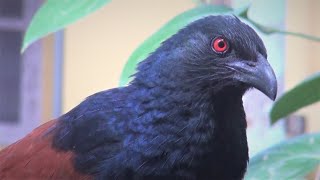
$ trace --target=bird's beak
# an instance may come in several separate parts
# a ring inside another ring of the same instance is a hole
[[[256,62],[249,62],[252,64],[248,64],[248,61],[235,61],[227,64],[232,67],[236,72],[234,77],[238,80],[251,86],[261,91],[262,92],[271,99],[275,100],[277,93],[277,82],[275,74],[272,68],[266,59],[260,54],[259,54]]]

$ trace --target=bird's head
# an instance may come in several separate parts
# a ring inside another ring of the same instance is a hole
[[[139,81],[144,83],[149,86],[165,85],[169,87],[173,87],[177,86],[187,88],[192,88],[212,90],[216,93],[228,89],[240,89],[244,92],[251,87],[258,89],[271,99],[275,99],[277,92],[277,82],[273,70],[267,60],[267,56],[266,49],[262,41],[254,30],[234,16],[209,16],[194,22],[184,28],[167,40],[153,53],[144,61],[139,66],[135,81]]]

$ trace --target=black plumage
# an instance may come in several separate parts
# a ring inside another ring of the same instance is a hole
[[[139,64],[134,79],[128,86],[109,90],[97,93],[89,97],[71,111],[59,118],[59,122],[50,133],[54,133],[53,147],[62,151],[71,151],[75,152],[74,165],[79,172],[92,175],[97,179],[122,179],[126,180],[137,179],[164,179],[169,180],[178,179],[203,180],[242,179],[246,170],[248,159],[248,151],[246,133],[246,123],[245,114],[242,103],[242,96],[249,88],[254,87],[260,90],[274,100],[276,93],[276,80],[272,69],[266,60],[267,54],[263,43],[254,30],[234,16],[209,16],[194,22],[184,28],[167,40],[154,52]]]

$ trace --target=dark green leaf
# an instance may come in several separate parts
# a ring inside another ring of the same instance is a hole
[[[132,53],[127,62],[122,72],[120,80],[120,85],[122,86],[127,84],[130,80],[130,76],[135,73],[135,68],[138,62],[139,62],[147,57],[149,53],[153,52],[164,40],[168,38],[174,34],[180,29],[192,22],[202,17],[215,14],[230,13],[232,12],[232,9],[224,6],[203,5],[205,6],[199,6],[193,9],[187,11],[177,16],[170,21],[166,24],[158,31],[146,40]]]
[[[258,154],[252,158],[250,160],[247,173],[246,172],[245,180],[255,180],[266,179],[283,180],[302,179],[306,175],[312,171],[320,162],[320,134],[312,134],[308,135],[305,135],[285,141],[266,150]]]
[[[50,33],[58,30],[72,23],[104,6],[107,3],[111,0],[76,0],[78,1],[72,0],[47,0],[40,8],[36,13],[31,22],[29,26],[25,35],[22,47],[22,52],[32,43]]]
[[[299,109],[316,102],[320,100],[320,74],[317,74],[304,81],[303,82],[284,94],[276,101],[272,108],[271,113],[271,119],[272,123],[275,123],[278,119],[282,118]]]

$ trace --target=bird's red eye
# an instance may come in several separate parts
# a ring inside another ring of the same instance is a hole
[[[227,46],[229,46],[227,42],[224,38],[220,37],[215,38],[212,42],[212,47],[215,52],[219,53],[223,53],[227,51],[229,47]]]

